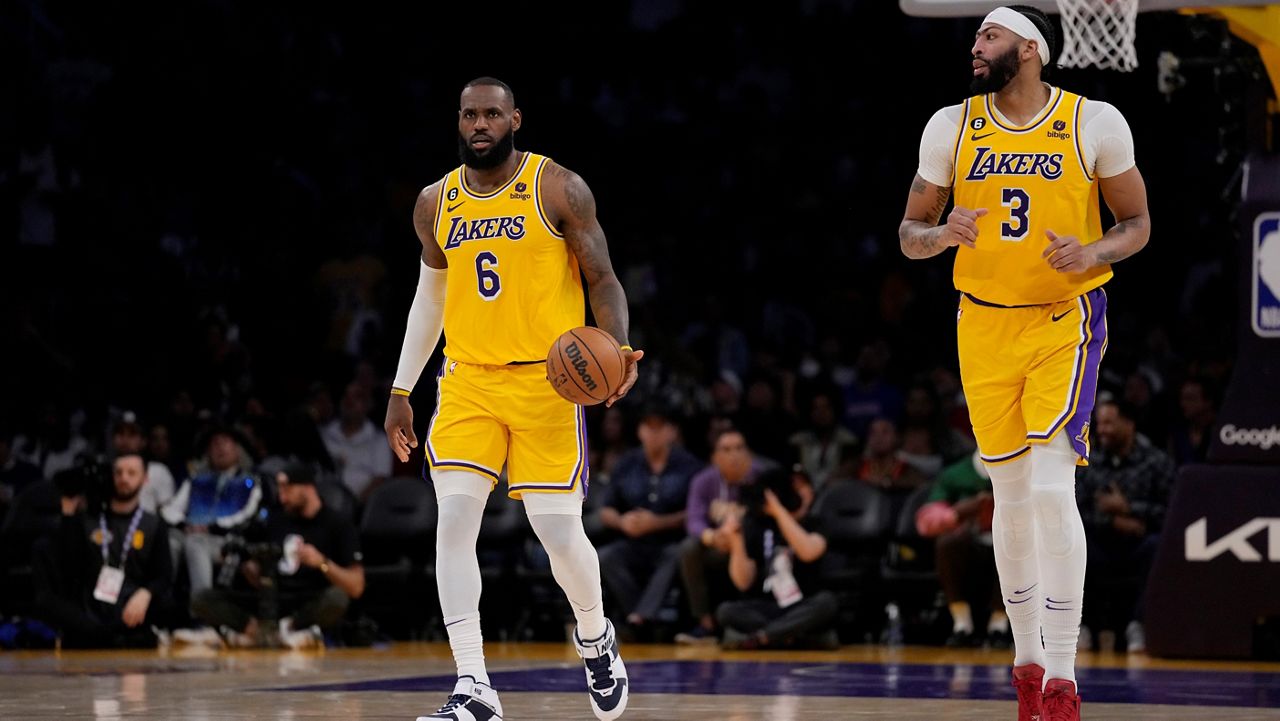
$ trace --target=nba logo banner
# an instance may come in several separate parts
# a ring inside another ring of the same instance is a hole
[[[1253,240],[1252,295],[1251,317],[1253,331],[1260,337],[1269,338],[1280,337],[1280,212],[1261,213],[1255,220]]]

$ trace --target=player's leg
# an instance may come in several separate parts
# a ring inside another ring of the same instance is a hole
[[[503,464],[508,443],[506,430],[491,413],[493,401],[485,391],[486,369],[446,362],[447,372],[441,371],[437,408],[428,428],[425,450],[438,505],[436,544],[436,577],[443,618],[459,676],[453,693],[437,712],[419,719],[457,719],[461,709],[478,718],[501,719],[503,709],[490,683],[484,659],[479,610],[481,576],[476,551],[476,544],[486,502]]]
[[[574,644],[585,665],[590,702],[597,719],[616,719],[626,708],[629,684],[613,628],[604,615],[599,557],[584,531],[581,516],[589,472],[585,418],[582,408],[565,402],[553,391],[540,366],[510,371],[506,392],[519,399],[510,421],[510,445],[508,453],[509,495],[523,501],[533,529],[549,556],[554,577],[568,598],[578,622]]]
[[[1074,300],[1044,308],[1044,317],[1027,339],[1042,348],[1041,360],[1029,375],[1023,404],[1031,447],[1033,496],[1040,542],[1039,554],[1044,582],[1044,640],[1046,652],[1046,706],[1060,704],[1078,710],[1074,668],[1083,604],[1087,550],[1083,524],[1075,498],[1075,473],[1078,462],[1088,462],[1088,422],[1092,411],[1100,362],[1106,348],[1105,295],[1099,288]]]
[[[434,714],[418,717],[418,721],[460,718],[459,711],[465,711],[475,718],[502,719],[502,707],[496,691],[492,688],[485,664],[479,609],[481,577],[476,550],[476,544],[488,495],[493,485],[492,479],[472,472],[441,469],[431,471],[438,502],[436,578],[443,619],[457,670],[458,680],[450,697]]]
[[[963,298],[958,323],[958,346],[962,381],[980,454],[991,478],[994,498],[993,549],[1001,588],[1015,646],[1015,667],[1045,662],[1040,641],[1040,572],[1036,546],[1026,430],[1021,406],[1026,367],[1031,359],[1023,354],[1018,340],[1029,315],[1028,309],[988,308]]]
[[[524,491],[523,498],[532,528],[549,556],[553,575],[568,599],[578,623],[574,636],[576,649],[583,659],[586,669],[590,701],[597,718],[604,720],[615,719],[625,710],[629,693],[629,680],[619,652],[615,631],[604,615],[600,568],[598,557],[583,528],[581,518],[582,496],[580,491],[569,493],[545,493]]]
[[[979,451],[991,478],[995,507],[992,530],[994,559],[1015,649],[1013,683],[1018,695],[1018,721],[1031,721],[1040,717],[1044,657],[1039,602],[1041,588],[1031,492],[1029,452],[1021,404],[1026,369],[1032,361],[1020,339],[1026,323],[1031,317],[1029,309],[997,308],[982,306],[964,297],[958,320],[958,346],[962,380]]]

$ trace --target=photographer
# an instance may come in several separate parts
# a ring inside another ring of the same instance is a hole
[[[746,512],[729,517],[722,527],[729,536],[729,574],[735,586],[747,596],[744,600],[725,602],[717,610],[717,620],[726,630],[722,645],[725,649],[781,648],[807,645],[833,649],[839,645],[832,626],[838,611],[834,593],[820,588],[817,563],[827,550],[827,542],[819,527],[818,518],[808,514],[814,496],[809,479],[799,470],[789,472],[779,469],[764,473],[755,484],[744,487],[741,497]]]
[[[46,621],[60,630],[64,647],[155,647],[156,639],[151,627],[167,628],[173,605],[169,595],[171,568],[167,529],[159,517],[141,508],[139,495],[147,480],[147,461],[141,454],[133,453],[116,457],[109,482],[100,466],[90,464],[58,474],[63,516],[57,532],[37,545],[34,557],[37,605]]]
[[[269,645],[275,629],[263,629],[263,623],[274,621],[259,611],[278,607],[280,641],[293,649],[323,645],[322,630],[339,622],[351,601],[364,593],[365,580],[356,526],[324,507],[315,485],[314,471],[309,467],[295,463],[276,475],[283,513],[270,513],[263,526],[254,526],[247,535],[244,551],[251,557],[240,564],[240,572],[249,590],[214,588],[203,591],[192,599],[192,613],[211,626],[223,629],[229,643],[236,646]]]

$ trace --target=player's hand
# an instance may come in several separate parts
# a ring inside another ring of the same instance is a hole
[[[616,393],[606,400],[605,405],[610,406],[618,400],[625,396],[634,385],[638,378],[638,361],[642,359],[644,355],[644,351],[640,350],[633,350],[629,352],[624,351],[624,359],[625,365],[623,382]]]
[[[1074,236],[1059,236],[1047,228],[1046,233],[1049,243],[1042,255],[1053,269],[1062,273],[1081,273],[1093,266],[1091,255],[1087,248],[1081,245],[1078,239]]]
[[[956,206],[948,216],[947,221],[943,228],[942,239],[948,247],[963,245],[971,249],[976,248],[976,242],[978,235],[978,229],[976,221],[988,213],[986,208],[970,209]]]
[[[135,628],[144,621],[151,598],[151,592],[145,588],[140,588],[130,597],[122,612],[122,620],[128,628]]]
[[[392,395],[389,400],[384,426],[388,442],[393,452],[401,462],[408,462],[411,449],[418,447],[418,441],[413,430],[413,410],[408,397],[399,395]]]

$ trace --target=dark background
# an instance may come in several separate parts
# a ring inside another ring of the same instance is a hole
[[[91,3],[28,0],[0,9],[0,91],[0,324],[5,370],[0,375],[0,423],[8,434],[78,434],[101,447],[109,420],[125,409],[170,426],[181,449],[205,422],[284,418],[320,392],[335,398],[354,377],[375,391],[372,417],[379,426],[419,265],[410,216],[416,192],[458,164],[454,139],[458,90],[475,75],[496,75],[511,84],[526,119],[516,147],[550,155],[588,180],[632,306],[633,344],[649,352],[631,408],[659,394],[680,406],[694,447],[701,419],[724,404],[723,370],[732,370],[746,397],[758,382],[774,392],[778,419],[800,419],[808,388],[882,371],[894,392],[924,380],[950,404],[956,390],[950,255],[910,263],[899,253],[896,233],[925,123],[935,110],[965,97],[976,20],[909,19],[888,1],[803,2],[759,9],[696,3],[604,3],[594,9],[421,3],[335,6],[295,2]],[[1133,128],[1155,227],[1147,250],[1120,265],[1109,290],[1111,340],[1102,387],[1124,394],[1145,382],[1151,418],[1174,412],[1177,382],[1194,374],[1220,387],[1229,373],[1234,345],[1233,213],[1258,90],[1256,54],[1216,22],[1157,13],[1139,20],[1140,69],[1131,74],[1094,71],[1061,73],[1063,87],[1117,105]],[[1157,54],[1166,49],[1188,60],[1185,87],[1169,96],[1157,91]],[[414,400],[422,420],[432,396],[426,372]]]

